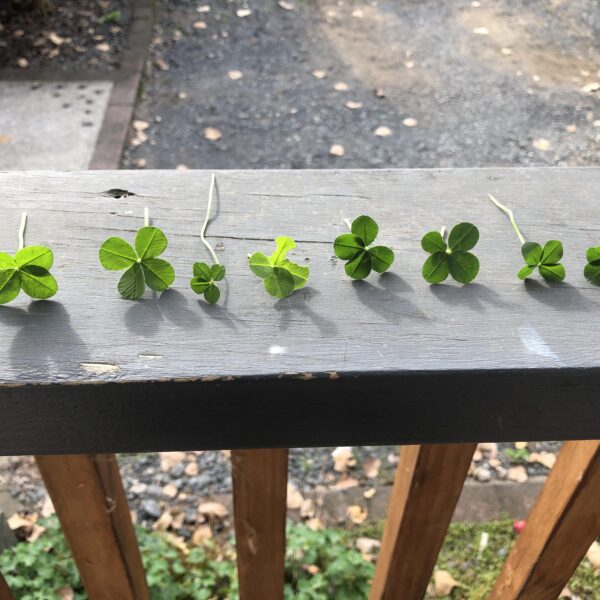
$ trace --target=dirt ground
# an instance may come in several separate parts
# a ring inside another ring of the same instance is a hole
[[[218,2],[210,4],[187,0],[159,1],[155,40],[137,117],[150,123],[147,142],[126,152],[123,166],[213,168],[456,167],[534,165],[597,165],[600,161],[600,13],[594,0],[532,0],[526,3],[511,0],[377,0],[321,0]],[[343,146],[343,157],[329,153],[333,145]]]

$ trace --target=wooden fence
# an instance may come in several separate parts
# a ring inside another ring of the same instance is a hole
[[[94,172],[59,174],[0,173],[0,198],[7,215],[0,221],[0,240],[15,237],[21,210],[29,210],[29,243],[53,244],[61,292],[56,301],[30,304],[22,300],[0,310],[0,455],[34,454],[90,599],[148,599],[146,582],[114,452],[231,448],[235,527],[241,600],[278,600],[283,596],[288,447],[401,443],[402,448],[370,599],[419,600],[424,594],[478,441],[567,439],[490,596],[499,600],[556,598],[600,530],[600,442],[583,440],[599,438],[600,328],[594,326],[599,291],[586,283],[581,272],[586,248],[600,242],[590,224],[598,217],[596,190],[600,189],[600,169],[478,169],[470,170],[225,172],[219,175],[220,197],[209,231],[227,267],[227,285],[221,305],[212,307],[194,298],[184,284],[158,297],[131,304],[119,299],[111,275],[93,267],[100,243],[117,230],[130,239],[141,223],[144,205],[168,236],[175,270],[189,278],[190,266],[204,252],[198,238],[210,172]],[[427,230],[469,218],[482,232],[477,249],[482,268],[476,284],[428,287],[420,278],[420,236]],[[398,271],[357,285],[345,280],[342,266],[332,259],[331,241],[345,227],[341,219],[365,213],[379,220],[381,242],[396,247]],[[512,204],[531,239],[562,238],[568,251],[564,261],[570,282],[557,287],[517,281],[521,253],[504,216],[484,201],[488,192]],[[275,305],[248,271],[246,257],[252,250],[269,250],[269,240],[284,232],[298,241],[295,259],[311,265],[310,286]],[[118,199],[103,193],[116,187],[131,193]],[[12,597],[0,577],[0,600]]]

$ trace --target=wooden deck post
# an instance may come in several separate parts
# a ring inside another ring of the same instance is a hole
[[[14,597],[4,578],[0,572],[0,600],[14,600]]]
[[[240,593],[240,600],[279,600],[283,599],[284,577],[285,537],[288,454],[288,449],[276,449],[272,450],[234,450],[231,455],[237,558]]]
[[[36,456],[36,461],[72,552],[90,600],[149,600],[150,596],[147,586],[141,558],[115,455],[101,455]]]
[[[555,464],[539,496],[526,521],[525,530],[520,534],[507,559],[488,600],[553,600],[557,598],[600,531],[600,441],[571,441],[563,444]]]
[[[369,600],[421,600],[425,594],[437,557],[462,489],[477,444],[458,444],[454,445],[424,445],[402,446],[385,528]]]

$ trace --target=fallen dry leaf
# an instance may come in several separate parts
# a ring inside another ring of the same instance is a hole
[[[169,510],[164,511],[160,517],[153,523],[152,528],[158,531],[166,531],[170,526],[173,520],[173,516]]]
[[[295,10],[295,6],[291,3],[285,0],[279,0],[278,5],[283,9],[288,11],[292,11]]]
[[[404,65],[407,69],[411,69],[414,68],[415,64],[414,61],[407,61],[403,63]]]
[[[187,165],[183,164],[178,164],[174,170],[182,172],[190,170],[189,169],[189,167]]]
[[[337,91],[348,91],[349,87],[347,83],[340,81],[339,81],[334,84],[334,89]]]
[[[207,29],[207,23],[201,20],[199,20],[193,23],[193,28],[199,30],[203,30]]]
[[[62,45],[63,44],[65,40],[55,32],[51,32],[47,34],[47,38],[54,44],[58,46]]]
[[[33,527],[34,521],[15,513],[11,517],[7,519],[7,523],[10,529],[14,531],[21,529],[29,529]]]
[[[376,136],[383,137],[388,137],[392,135],[392,131],[389,127],[385,126],[378,126],[374,133]]]
[[[316,506],[313,500],[309,498],[303,500],[300,507],[300,516],[305,519],[314,517],[316,513]]]
[[[27,542],[31,543],[34,542],[41,537],[41,536],[46,530],[46,528],[36,523],[33,527],[31,532],[27,538]]]
[[[208,127],[204,129],[204,138],[210,141],[218,141],[222,136],[221,132],[219,129],[212,127]]]
[[[538,150],[542,151],[546,151],[550,149],[551,148],[551,144],[549,140],[542,138],[538,138],[533,141],[533,147]]]
[[[528,446],[528,442],[515,442],[515,448],[518,449],[526,449]]]
[[[350,100],[345,103],[346,107],[352,110],[359,109],[363,107],[363,103],[358,101],[352,101]]]
[[[236,15],[240,18],[244,18],[249,16],[253,13],[250,9],[246,8],[241,8],[236,10]]]
[[[16,62],[19,67],[25,69],[23,68],[27,68],[29,65],[29,61],[25,58],[18,58]]]
[[[194,532],[191,539],[192,544],[199,545],[213,537],[211,528],[207,525],[200,525]]]
[[[356,539],[355,546],[362,554],[372,554],[374,550],[377,550],[381,545],[380,541],[375,539],[364,537],[360,537]]]
[[[366,508],[363,509],[360,505],[353,505],[352,506],[348,506],[347,511],[347,517],[355,524],[362,524],[366,519],[368,515],[368,512]]]
[[[145,158],[139,158],[134,161],[134,166],[141,169],[145,168],[147,163],[147,159]]]
[[[74,590],[69,586],[65,586],[61,588],[60,588],[57,593],[58,600],[73,600],[74,596]]]
[[[568,587],[565,587],[561,592],[558,597],[559,600],[563,598],[574,598],[574,596],[572,592],[570,591]]]
[[[322,523],[319,519],[315,517],[306,521],[305,524],[308,528],[314,531],[319,531],[324,529],[324,525]]]
[[[343,476],[340,480],[333,485],[332,488],[340,490],[347,489],[355,487],[358,487],[359,483],[357,479],[347,476]]]
[[[498,448],[497,443],[477,443],[477,449],[481,451],[487,458],[496,458],[498,452]]]
[[[596,127],[600,127],[600,119],[598,120],[594,120],[592,123],[593,126]]]
[[[474,462],[478,462],[482,460],[483,456],[482,452],[478,449],[476,448],[473,455],[472,459]]]
[[[376,478],[378,476],[381,465],[381,460],[378,458],[368,458],[363,461],[362,467],[363,472],[366,477],[370,479]]]
[[[48,494],[45,499],[41,508],[40,513],[42,517],[46,518],[50,516],[55,513],[55,509],[52,500]]]
[[[345,150],[343,146],[339,144],[335,144],[330,147],[329,152],[331,155],[340,157],[345,155]]]
[[[367,490],[366,489],[363,493],[363,495],[366,499],[370,499],[374,497],[376,493],[376,488],[371,488]]]
[[[473,29],[473,33],[477,34],[478,35],[487,35],[489,34],[489,30],[485,27],[478,27]]]
[[[459,582],[453,578],[449,572],[444,570],[439,570],[434,572],[434,587],[436,596],[446,596],[451,594],[452,590],[456,587],[460,586]]]
[[[334,471],[344,473],[350,468],[356,466],[356,460],[353,454],[351,447],[337,447],[331,454],[334,461]],[[330,153],[341,157],[344,153],[343,147],[339,146],[343,151],[339,154],[334,153],[330,149]]]
[[[502,49],[501,47],[501,53],[506,56],[509,56],[513,54],[513,50],[512,49],[507,47],[503,47]]]
[[[134,120],[132,124],[134,130],[138,131],[142,131],[146,130],[149,126],[149,124],[147,121],[139,120]]]
[[[507,479],[514,481],[518,483],[522,483],[528,480],[528,475],[526,470],[524,466],[520,465],[509,467],[507,475]]]
[[[405,127],[413,127],[417,126],[418,122],[415,118],[408,117],[402,120],[402,122]]]
[[[312,564],[313,565],[302,565],[302,569],[307,572],[311,575],[315,575],[320,572],[320,568],[316,565]]]
[[[222,519],[228,516],[229,514],[228,510],[224,505],[217,502],[204,502],[199,505],[198,510],[199,513],[205,516],[217,518]]]
[[[0,134],[0,144],[6,144],[10,143],[13,139],[13,136],[9,134]]]
[[[166,485],[162,488],[162,493],[167,497],[172,499],[176,497],[178,493],[178,489],[176,485],[175,485],[171,483]]]
[[[242,78],[243,77],[243,73],[241,71],[237,70],[232,70],[228,72],[228,75],[229,79],[234,80],[238,80]]]
[[[581,88],[581,91],[588,93],[594,92],[600,90],[600,82],[592,82],[588,84],[587,84]]]
[[[362,19],[364,16],[364,12],[362,9],[358,8],[354,10],[353,9],[352,15],[353,17]]]
[[[595,540],[591,545],[586,554],[586,557],[592,566],[596,571],[600,572],[600,544]]]
[[[169,66],[167,62],[163,59],[161,58],[157,58],[153,61],[159,70],[165,71],[169,70]]]
[[[109,44],[105,42],[101,43],[96,45],[96,49],[101,52],[110,52],[111,48]]]
[[[299,510],[304,500],[302,495],[292,483],[288,483],[287,488],[287,508],[291,510]]]
[[[528,460],[529,463],[537,463],[541,464],[547,468],[551,470],[556,461],[556,455],[551,452],[543,451],[539,453],[534,452],[529,455]]]
[[[570,133],[575,133],[577,130],[577,128],[575,124],[570,124],[565,127],[566,131]]]
[[[181,462],[185,459],[185,452],[159,452],[160,463],[160,467],[162,471],[169,471],[173,467]]]
[[[314,77],[318,79],[322,79],[326,77],[326,71],[322,70],[314,70],[312,73]]]
[[[194,476],[198,475],[199,471],[198,464],[195,462],[191,462],[186,465],[185,472],[186,476]],[[186,166],[184,165],[177,165],[176,170],[180,171],[183,170],[187,170],[187,166],[185,169],[180,169],[181,166]]]
[[[198,6],[196,10],[200,13],[207,13],[211,11],[211,7],[208,5],[200,5],[202,6]]]

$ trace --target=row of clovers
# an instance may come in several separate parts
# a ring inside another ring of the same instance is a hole
[[[168,289],[175,281],[175,271],[169,262],[159,257],[168,247],[167,237],[161,229],[148,225],[148,215],[146,210],[146,225],[137,232],[133,246],[120,237],[109,237],[99,249],[99,259],[102,266],[109,270],[125,270],[116,287],[124,299],[135,300],[141,298],[147,287],[154,291],[161,292]],[[422,268],[422,276],[429,284],[440,284],[450,276],[459,283],[468,284],[475,279],[479,271],[479,260],[472,252],[479,239],[479,231],[473,223],[463,222],[454,226],[447,236],[446,229],[428,232],[421,240],[421,246],[429,255]],[[5,304],[15,299],[21,290],[34,299],[49,299],[58,292],[58,284],[50,272],[53,262],[52,249],[42,246],[22,246],[26,218],[24,214],[20,232],[20,248],[15,256],[0,252],[0,304]],[[394,251],[385,245],[373,245],[379,232],[378,224],[370,216],[362,215],[347,224],[350,231],[338,236],[333,243],[334,254],[345,262],[345,273],[354,280],[365,279],[372,272],[385,273],[394,263]],[[265,290],[275,298],[284,298],[306,285],[309,278],[309,268],[288,260],[287,253],[297,246],[291,238],[283,236],[275,238],[276,250],[268,256],[258,251],[249,256],[249,269],[262,280]],[[526,241],[515,221],[513,212],[490,195],[491,200],[508,216],[522,245],[521,250],[525,264],[516,275],[523,281],[537,271],[546,281],[559,282],[565,279],[565,269],[562,264],[563,246],[559,240],[551,240],[542,245],[536,242]],[[197,262],[193,264],[190,288],[211,304],[218,302],[220,295],[218,284],[224,279],[226,271],[204,236],[209,219],[215,184],[214,175],[211,181],[206,219],[201,232],[201,238],[211,255],[214,263]],[[588,248],[584,275],[592,284],[600,286],[600,246]]]

